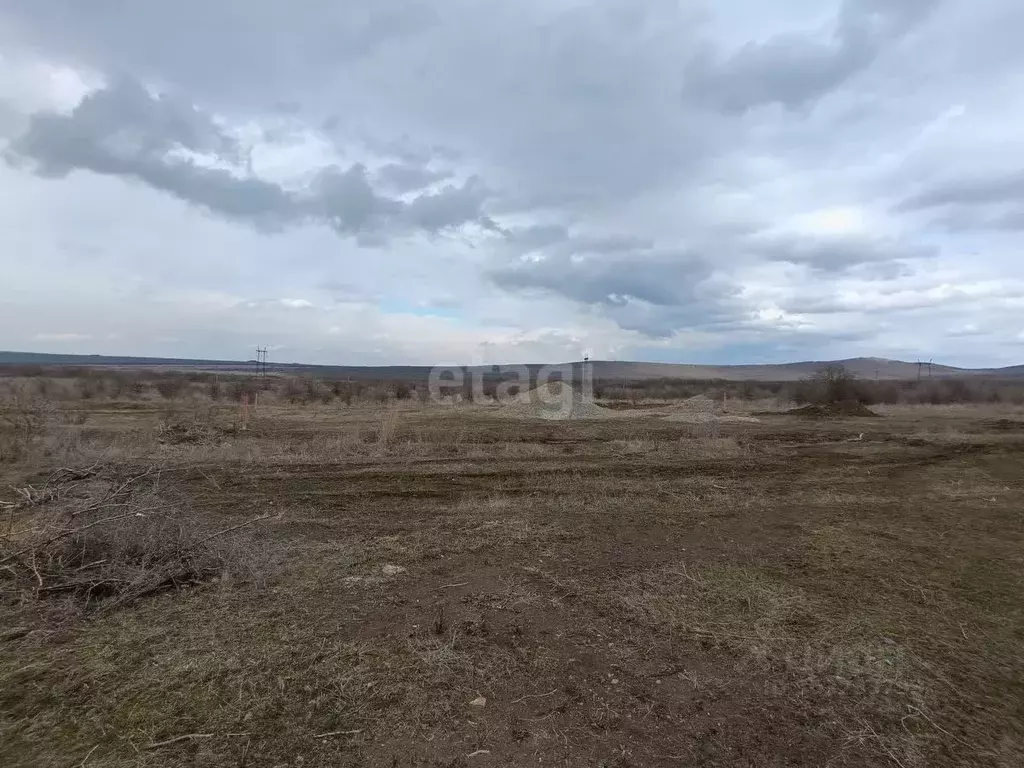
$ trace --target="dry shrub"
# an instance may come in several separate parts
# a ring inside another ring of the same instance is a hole
[[[30,397],[25,389],[17,391],[11,404],[0,411],[0,463],[13,463],[27,459],[35,450],[53,414],[53,406],[48,400]]]
[[[218,530],[199,517],[148,488],[158,475],[153,471],[106,484],[93,478],[93,469],[57,476],[40,489],[24,489],[19,501],[6,503],[10,511],[8,528],[0,537],[0,588],[6,603],[23,605],[58,598],[70,599],[86,609],[119,607],[151,595],[214,581],[251,581],[260,574],[260,551],[238,533],[250,523],[267,519],[257,518]]]
[[[166,420],[157,428],[157,438],[159,443],[172,445],[206,443],[213,442],[219,437],[219,433],[208,424],[201,423],[197,421]]]
[[[156,391],[165,399],[174,399],[180,397],[185,389],[187,384],[186,378],[172,374],[159,379],[155,384]]]
[[[387,448],[393,442],[396,431],[398,422],[398,408],[392,408],[387,411],[382,420],[378,435],[378,445],[382,450]]]

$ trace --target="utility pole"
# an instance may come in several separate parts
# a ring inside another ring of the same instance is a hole
[[[258,346],[257,349],[257,374],[264,380],[266,379],[268,362],[267,360],[268,350],[267,346],[262,348]]]

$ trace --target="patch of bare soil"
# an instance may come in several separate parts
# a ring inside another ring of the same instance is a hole
[[[651,418],[546,421],[424,409],[394,413],[331,411],[331,421],[272,411],[230,445],[215,441],[149,455],[119,454],[115,464],[70,471],[38,466],[34,484],[0,498],[0,764],[7,766],[364,766],[388,768],[732,766],[939,767],[1024,765],[1020,611],[1024,445],[1013,435],[956,431],[980,418],[937,415],[943,429],[925,432],[917,415],[854,423],[781,420],[723,426],[720,437],[701,438],[702,428]]]

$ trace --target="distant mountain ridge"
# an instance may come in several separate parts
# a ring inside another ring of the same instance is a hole
[[[618,361],[592,361],[593,378],[637,380],[652,379],[795,381],[808,377],[825,365],[841,364],[859,378],[885,380],[911,380],[919,378],[944,378],[981,376],[1004,377],[1024,377],[1024,365],[977,369],[876,358],[853,358],[833,361],[804,361],[778,364],[712,365]],[[241,372],[257,370],[255,361],[240,361],[95,355],[77,355],[0,351],[0,366],[20,365],[174,369]],[[314,373],[362,379],[384,379],[423,378],[432,369],[428,366],[349,366],[269,363],[268,370],[276,372]],[[540,368],[539,363],[528,366],[533,370]]]

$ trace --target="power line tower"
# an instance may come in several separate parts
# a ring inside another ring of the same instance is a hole
[[[267,363],[268,347],[257,347],[257,373],[265,380],[266,378],[268,361]]]

